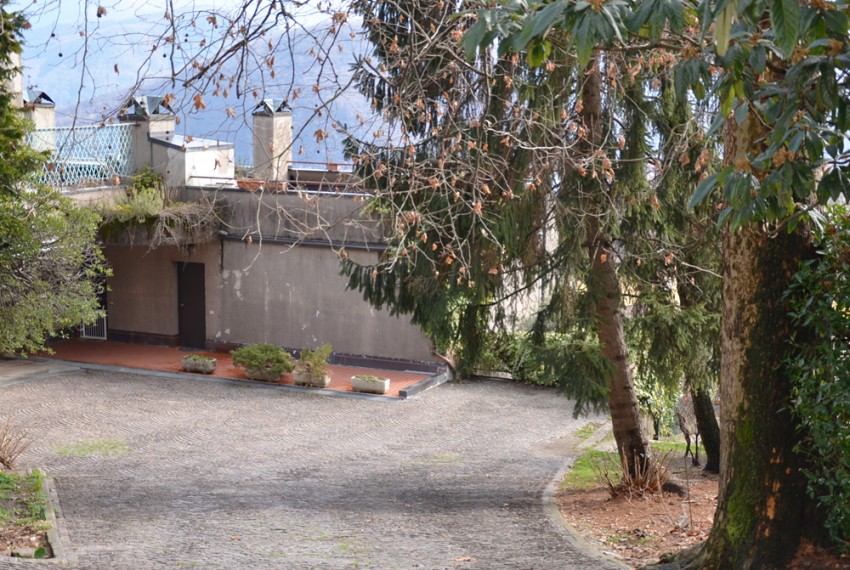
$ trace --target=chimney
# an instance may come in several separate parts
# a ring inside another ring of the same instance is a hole
[[[33,122],[35,129],[29,138],[31,147],[39,151],[55,151],[56,145],[55,102],[45,93],[38,90],[26,90],[23,94],[23,106],[24,114]]]
[[[21,54],[11,51],[9,57],[8,69],[11,70],[11,75],[7,78],[5,88],[8,93],[13,96],[13,105],[18,108],[22,107],[24,103],[22,63]]]
[[[55,113],[55,102],[45,92],[37,90],[26,90],[23,94],[23,106],[25,114],[33,121],[35,129],[54,129],[56,126]]]
[[[128,99],[119,115],[119,120],[123,123],[133,123],[137,126],[133,134],[133,141],[134,163],[137,169],[148,165],[156,171],[160,171],[165,165],[155,164],[153,146],[150,139],[174,135],[176,127],[176,119],[167,103],[161,97],[139,96]]]
[[[253,110],[253,176],[268,181],[287,181],[292,156],[292,114],[285,100],[279,99],[265,99]]]

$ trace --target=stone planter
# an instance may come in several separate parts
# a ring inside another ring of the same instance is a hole
[[[281,373],[268,370],[261,368],[245,367],[244,372],[246,377],[253,380],[269,382],[279,382],[281,375]]]
[[[197,357],[193,358],[192,355],[188,355],[181,358],[181,365],[184,371],[208,374],[214,373],[217,361],[215,358],[208,357],[198,358]]]
[[[359,375],[351,376],[352,391],[376,394],[384,394],[389,390],[390,384],[390,379]]]
[[[326,374],[321,376],[314,376],[296,372],[293,373],[294,384],[302,386],[307,386],[321,388],[326,388],[330,383],[330,376]]]

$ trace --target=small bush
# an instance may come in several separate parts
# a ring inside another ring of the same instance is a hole
[[[232,351],[231,354],[233,363],[244,368],[251,368],[265,371],[271,374],[281,374],[285,372],[292,372],[294,365],[291,355],[279,347],[268,344],[255,344],[241,347]]]
[[[301,357],[296,366],[298,372],[307,376],[314,378],[321,377],[327,374],[328,366],[327,359],[331,354],[333,350],[331,344],[325,344],[313,351],[305,349],[301,351]]]
[[[624,495],[630,499],[660,493],[663,489],[664,484],[669,481],[669,472],[666,465],[669,456],[669,452],[657,456],[653,454],[648,460],[642,462],[636,457],[634,462],[639,470],[633,474],[629,472],[625,452],[619,457],[614,455],[603,457],[601,461],[592,464],[598,481],[604,485],[612,497]]]
[[[530,333],[502,334],[491,338],[490,353],[488,357],[495,368],[510,372],[516,381],[544,386],[556,386],[576,401],[574,412],[576,416],[590,409],[599,410],[606,406],[608,393],[607,382],[611,365],[601,352],[600,344],[594,338],[588,338],[577,332],[563,333],[546,332],[540,340]]]
[[[7,419],[4,424],[0,427],[0,466],[9,470],[13,469],[17,458],[28,449],[30,444],[27,434],[23,432],[18,432]]]

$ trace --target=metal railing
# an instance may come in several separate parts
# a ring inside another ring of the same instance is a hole
[[[33,130],[27,137],[27,144],[39,151],[50,151],[51,155],[40,177],[41,182],[59,188],[71,188],[93,184],[119,176],[133,175],[134,169],[132,135],[133,124],[117,124],[119,125],[50,128]]]

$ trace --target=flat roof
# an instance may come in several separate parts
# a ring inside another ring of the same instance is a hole
[[[188,151],[199,151],[208,150],[212,148],[225,149],[232,149],[236,147],[233,143],[176,134],[156,134],[147,136],[150,141],[167,146]]]

